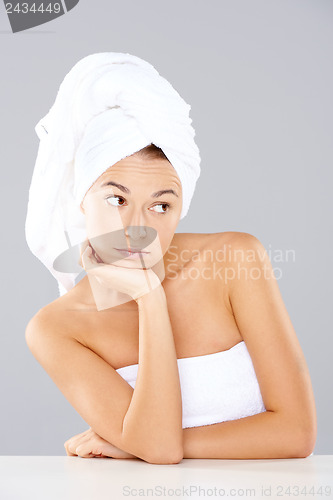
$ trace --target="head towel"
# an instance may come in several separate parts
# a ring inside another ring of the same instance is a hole
[[[200,154],[194,139],[195,133],[189,113],[191,108],[165,78],[148,62],[136,56],[126,53],[105,52],[88,55],[75,64],[61,83],[54,103],[47,114],[37,123],[35,130],[40,140],[38,152],[30,187],[25,230],[27,243],[31,251],[49,270],[58,282],[60,296],[73,288],[78,272],[61,272],[54,269],[53,264],[56,258],[71,246],[81,243],[86,239],[85,217],[79,208],[85,194],[102,173],[115,163],[150,144],[154,144],[161,148],[175,169],[182,183],[183,204],[180,219],[186,215],[200,174]]]

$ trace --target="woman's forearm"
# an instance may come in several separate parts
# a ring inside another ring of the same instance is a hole
[[[130,405],[124,418],[123,427],[123,440],[127,451],[137,456],[145,456],[150,461],[165,463],[165,461],[181,461],[183,452],[182,443],[183,438],[182,421],[182,407],[181,392],[176,353],[172,329],[167,306],[167,302],[164,290],[161,285],[137,300],[139,312],[139,362],[137,378]]]
[[[300,458],[308,456],[313,450],[313,438],[300,428],[295,420],[295,423],[276,412],[268,411],[235,420],[205,426],[182,429],[184,434],[183,450],[183,458],[208,459],[263,459],[286,458]]]

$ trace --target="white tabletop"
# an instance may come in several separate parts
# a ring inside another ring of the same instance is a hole
[[[0,500],[16,499],[55,500],[79,499],[100,500],[118,500],[124,498],[188,498],[192,499],[232,497],[237,498],[258,498],[319,499],[323,500],[333,498],[333,455],[313,455],[303,459],[229,460],[183,459],[179,464],[161,465],[147,463],[139,459],[88,458],[64,456],[0,456]]]

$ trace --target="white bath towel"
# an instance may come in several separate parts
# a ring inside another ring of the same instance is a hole
[[[85,219],[79,207],[86,192],[102,173],[113,164],[152,143],[161,148],[176,170],[182,185],[183,204],[181,218],[187,214],[200,171],[200,154],[194,139],[195,133],[189,113],[191,108],[165,78],[148,62],[136,56],[126,53],[105,52],[90,55],[80,60],[65,77],[59,88],[54,104],[46,115],[37,124],[35,129],[40,141],[38,153],[30,187],[25,230],[27,243],[31,251],[47,267],[58,282],[60,295],[70,290],[75,284],[75,280],[82,268],[61,272],[53,267],[55,259],[71,246],[80,245],[86,238]]]
[[[265,412],[266,408],[262,396],[253,363],[245,342],[242,341],[227,350],[211,354],[177,359],[182,401],[182,428],[197,427],[235,420]],[[116,370],[121,377],[134,389],[136,384],[139,364],[121,367]],[[313,451],[308,457],[313,456]]]
[[[241,341],[228,350],[206,355],[177,359],[182,398],[182,428],[202,426],[245,417],[266,411],[252,361],[245,342]],[[139,364],[122,367],[116,370],[121,377],[128,382],[131,387],[135,388]]]

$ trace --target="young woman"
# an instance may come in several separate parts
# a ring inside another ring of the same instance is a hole
[[[195,233],[175,233],[184,203],[184,182],[162,149],[152,143],[112,164],[96,178],[80,202],[80,211],[85,220],[87,237],[81,248],[81,264],[87,274],[66,293],[37,312],[27,325],[26,340],[31,351],[75,409],[90,426],[88,430],[65,441],[66,454],[87,457],[139,458],[151,463],[166,464],[178,463],[184,458],[215,458],[238,459],[306,457],[312,453],[316,437],[316,411],[309,373],[302,350],[284,304],[265,248],[254,235],[239,232]]]

